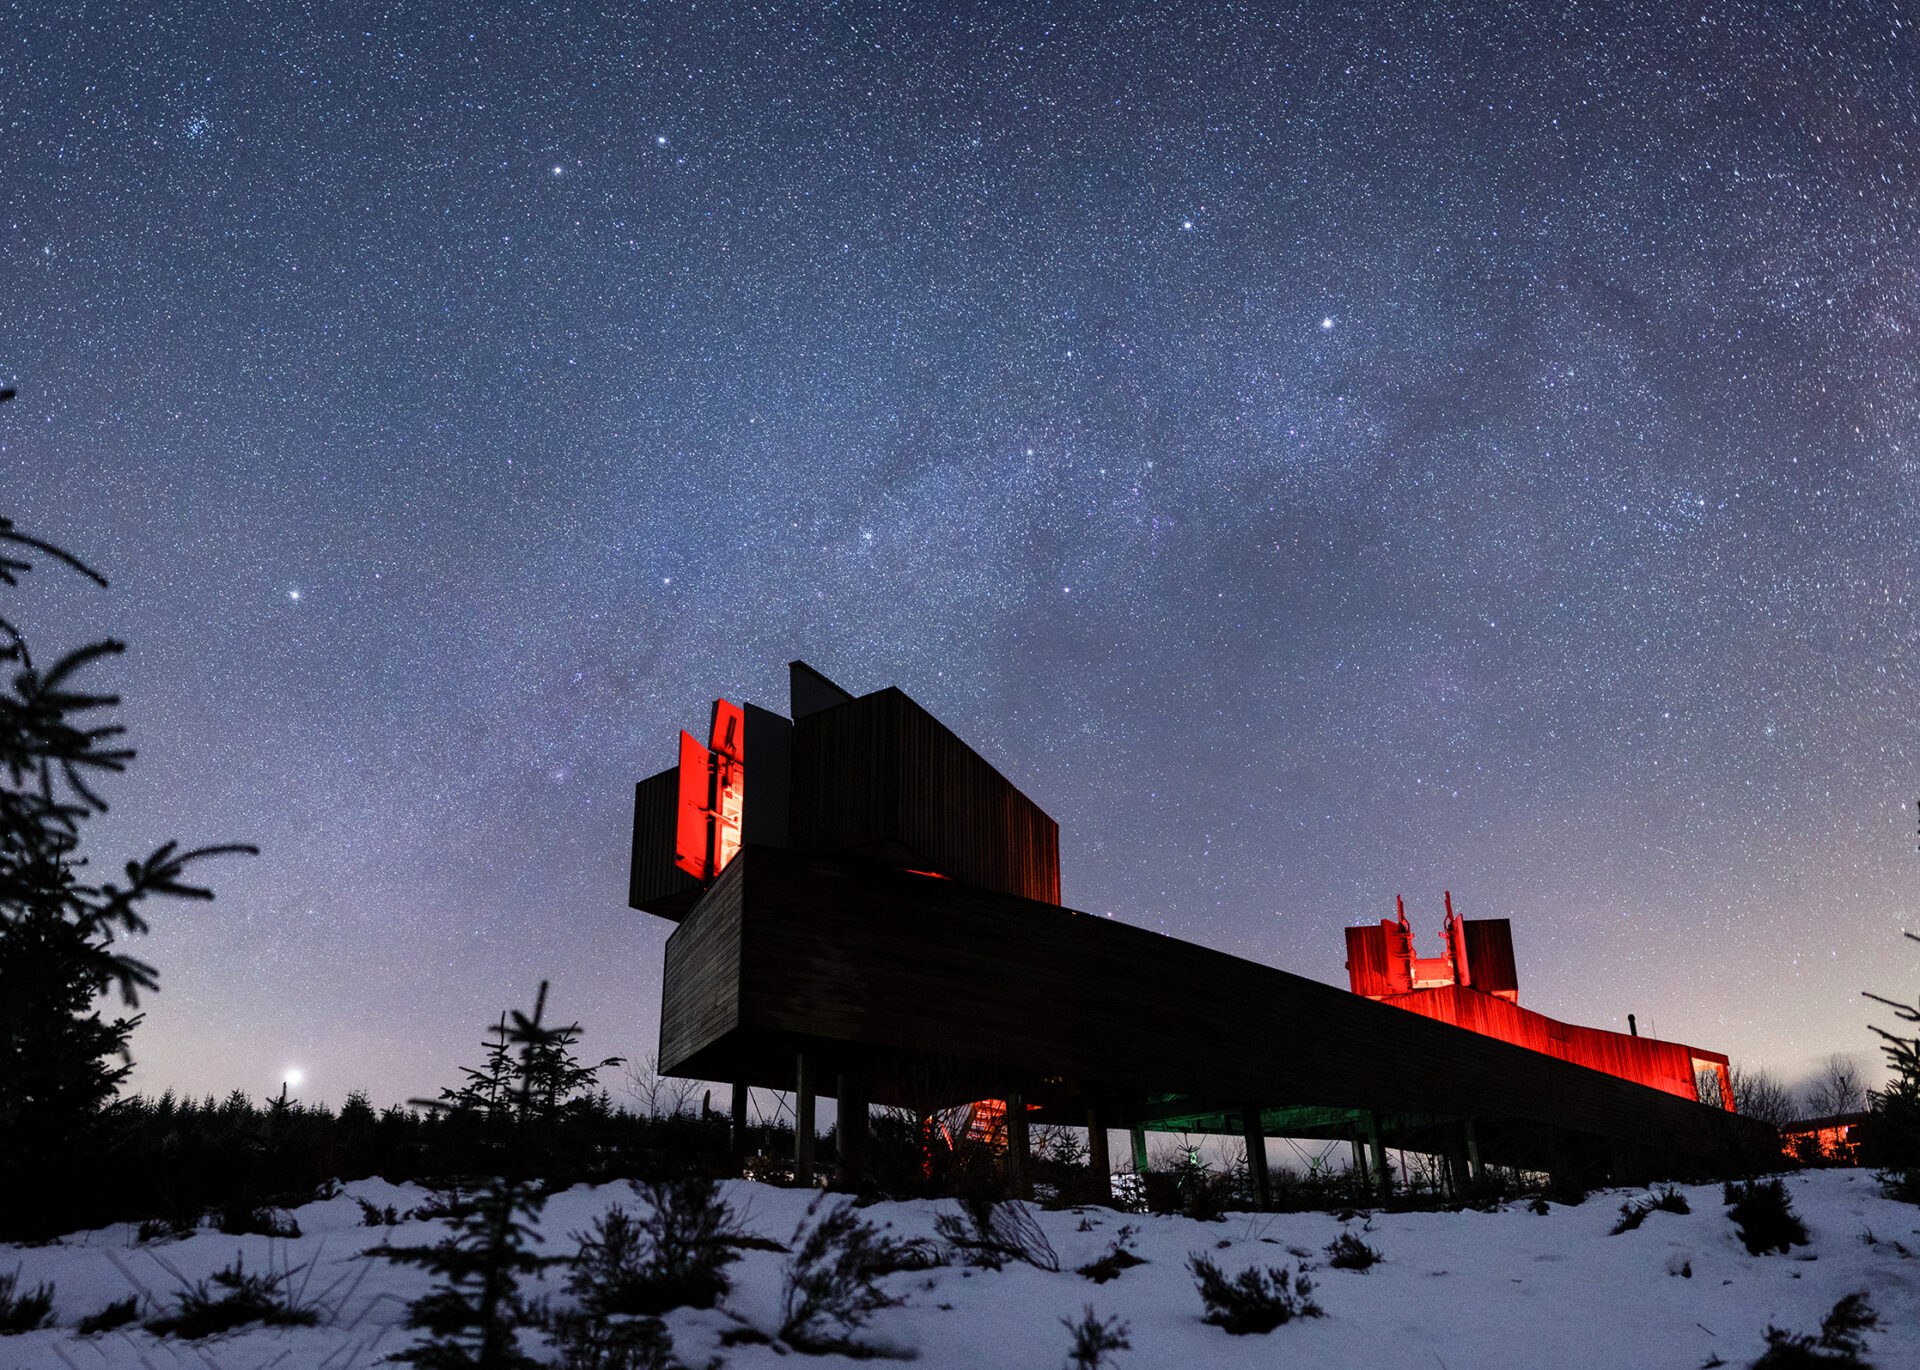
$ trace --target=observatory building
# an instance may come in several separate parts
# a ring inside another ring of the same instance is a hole
[[[678,924],[666,943],[658,1059],[662,1073],[734,1084],[735,1123],[742,1124],[749,1085],[796,1093],[798,1172],[811,1175],[815,1098],[837,1098],[842,1166],[859,1169],[869,1104],[884,1102],[926,1112],[979,1100],[1005,1100],[1010,1159],[1020,1166],[1028,1120],[1088,1127],[1094,1167],[1107,1168],[1107,1129],[1128,1129],[1140,1164],[1148,1130],[1244,1135],[1255,1183],[1265,1191],[1265,1136],[1345,1140],[1384,1185],[1387,1148],[1441,1156],[1461,1179],[1491,1163],[1621,1182],[1711,1168],[1734,1154],[1778,1151],[1769,1128],[1696,1100],[1696,1073],[1713,1071],[1725,1095],[1726,1056],[1691,1046],[1567,1025],[1521,1005],[1508,921],[1447,918],[1442,956],[1417,958],[1405,917],[1347,931],[1350,991],[1060,905],[1058,824],[928,712],[895,687],[856,697],[796,661],[788,713],[719,700],[705,741],[682,733],[678,764],[637,784],[631,856],[630,905]]]

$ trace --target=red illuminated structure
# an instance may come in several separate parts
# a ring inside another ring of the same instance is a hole
[[[1800,1164],[1859,1165],[1862,1139],[1872,1123],[1871,1113],[1855,1112],[1797,1121],[1784,1125],[1781,1130],[1782,1153]]]
[[[1728,1058],[1723,1054],[1683,1044],[1567,1024],[1517,1005],[1517,977],[1509,919],[1457,919],[1447,892],[1442,957],[1416,957],[1402,899],[1396,899],[1399,919],[1346,929],[1349,981],[1355,994],[1688,1099],[1699,1097],[1699,1075],[1709,1071],[1716,1077],[1721,1107],[1733,1111]]]
[[[837,1098],[839,1164],[857,1175],[872,1103],[912,1110],[931,1139],[947,1111],[974,1105],[957,1133],[999,1141],[1017,1175],[1031,1122],[1087,1127],[1091,1165],[1108,1170],[1108,1127],[1127,1129],[1141,1169],[1149,1130],[1243,1137],[1251,1176],[1264,1194],[1265,1137],[1347,1141],[1372,1183],[1390,1189],[1389,1148],[1441,1157],[1457,1185],[1494,1164],[1618,1183],[1688,1173],[1778,1148],[1773,1129],[1696,1100],[1693,1070],[1710,1067],[1726,1085],[1726,1057],[1691,1047],[1567,1025],[1520,1007],[1509,923],[1448,916],[1442,955],[1418,957],[1405,918],[1347,932],[1354,993],[1062,904],[1058,823],[982,756],[898,688],[856,695],[795,661],[787,711],[719,701],[705,743],[682,734],[679,763],[636,784],[628,903],[676,925],[663,950],[658,1061],[663,1074],[732,1084],[736,1146],[745,1135],[749,1086],[793,1093],[796,1177],[812,1175],[816,1095]]]
[[[676,866],[703,883],[717,876],[740,849],[744,800],[744,767],[746,740],[746,715],[742,708],[723,699],[713,705],[709,747],[704,747],[688,733],[681,732],[677,778],[678,799],[675,848]]]

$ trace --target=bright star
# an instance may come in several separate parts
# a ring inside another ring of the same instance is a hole
[[[667,136],[661,135],[656,138],[657,145],[662,146],[666,146],[668,142]]]
[[[1334,326],[1334,319],[1330,316],[1322,318],[1320,326],[1324,330],[1331,330]]]
[[[1191,231],[1194,226],[1192,220],[1184,220],[1181,228],[1185,231]]]
[[[285,1072],[284,1081],[286,1085],[292,1088],[299,1088],[304,1082],[305,1075],[303,1070],[297,1067],[292,1067]]]
[[[559,176],[563,174],[564,170],[563,166],[559,165],[555,165],[552,169],[552,175]]]
[[[293,601],[299,601],[301,597],[301,593],[296,589],[291,589],[288,593],[289,599]]]

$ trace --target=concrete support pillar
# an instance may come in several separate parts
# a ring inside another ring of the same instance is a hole
[[[1014,1197],[1024,1199],[1031,1196],[1031,1165],[1026,1105],[1023,1094],[1014,1091],[1005,1099],[1009,1175]]]
[[[1089,1166],[1103,1203],[1111,1202],[1112,1196],[1110,1158],[1105,1120],[1098,1109],[1089,1108],[1087,1115]]]
[[[814,1179],[815,1153],[815,1066],[804,1051],[796,1056],[795,1139],[795,1183],[800,1186],[812,1186]]]
[[[1248,1168],[1259,1209],[1263,1211],[1271,1207],[1271,1188],[1261,1111],[1257,1106],[1243,1109],[1243,1130]]]
[[[837,1119],[836,1132],[840,1177],[843,1185],[855,1180],[865,1172],[869,1131],[869,1103],[863,1077],[856,1071],[840,1074],[837,1086]]]
[[[1379,1192],[1382,1198],[1390,1198],[1393,1191],[1393,1177],[1387,1161],[1386,1152],[1381,1130],[1379,1116],[1376,1112],[1370,1111],[1366,1114],[1366,1122]]]
[[[1358,1176],[1360,1184],[1363,1188],[1369,1185],[1369,1168],[1366,1148],[1359,1127],[1355,1126],[1352,1130],[1350,1141],[1352,1157],[1351,1167],[1354,1174]]]
[[[1149,1167],[1145,1130],[1143,1126],[1136,1124],[1130,1128],[1130,1137],[1133,1167],[1136,1174],[1145,1175]]]
[[[743,1163],[748,1151],[747,1126],[749,1087],[743,1082],[735,1082],[731,1087],[731,1106],[729,1144],[731,1157],[737,1163]]]
[[[1473,1118],[1466,1118],[1463,1123],[1463,1128],[1471,1182],[1476,1186],[1483,1185],[1486,1181],[1486,1170],[1480,1153],[1476,1127]]]

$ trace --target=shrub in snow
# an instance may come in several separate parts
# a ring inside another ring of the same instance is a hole
[[[1782,1181],[1778,1177],[1768,1180],[1757,1180],[1745,1183],[1730,1182],[1724,1187],[1723,1197],[1742,1240],[1751,1256],[1775,1249],[1786,1255],[1791,1246],[1809,1244],[1805,1226],[1794,1213]]]
[[[577,1312],[556,1317],[554,1339],[561,1352],[563,1370],[670,1370],[673,1344],[664,1324],[657,1318],[614,1315],[606,1318]]]
[[[1062,1325],[1068,1327],[1071,1337],[1066,1364],[1068,1370],[1104,1370],[1111,1352],[1130,1349],[1127,1324],[1116,1317],[1110,1320],[1099,1320],[1092,1306],[1088,1304],[1080,1321],[1062,1318]]]
[[[1052,1273],[1060,1269],[1058,1258],[1028,1205],[1016,1200],[997,1203],[976,1194],[960,1198],[961,1213],[940,1213],[935,1220],[936,1233],[964,1264],[999,1271],[1010,1260],[1020,1260]]]
[[[709,1307],[730,1288],[724,1267],[737,1260],[741,1234],[731,1208],[720,1198],[717,1184],[706,1179],[686,1178],[666,1181],[634,1181],[629,1184],[646,1205],[626,1241],[638,1238],[638,1248],[627,1259],[638,1280],[627,1288],[634,1305],[614,1311],[653,1313],[684,1305],[700,1308]],[[601,1251],[602,1260],[613,1253]]]
[[[1203,1321],[1219,1326],[1232,1335],[1266,1333],[1296,1317],[1321,1317],[1324,1311],[1311,1300],[1312,1283],[1304,1274],[1290,1287],[1290,1273],[1280,1268],[1247,1268],[1230,1282],[1210,1259],[1197,1253],[1189,1255],[1189,1264],[1206,1309]]]
[[[301,1233],[297,1220],[272,1208],[236,1201],[224,1206],[216,1221],[217,1230],[226,1235],[258,1235],[286,1239],[300,1238]]]
[[[30,1294],[17,1294],[22,1267],[17,1267],[12,1274],[0,1275],[0,1335],[18,1334],[35,1330],[50,1324],[54,1287],[43,1282]]]
[[[817,1354],[836,1352],[855,1355],[861,1349],[851,1335],[866,1324],[873,1314],[903,1302],[879,1288],[877,1278],[912,1262],[904,1245],[888,1239],[857,1215],[851,1201],[829,1202],[824,1194],[814,1201],[793,1239],[795,1254],[786,1272],[780,1339],[795,1349]]]
[[[148,1330],[162,1336],[172,1335],[192,1339],[215,1335],[254,1322],[285,1326],[294,1325],[309,1326],[318,1321],[316,1311],[298,1304],[289,1286],[291,1271],[248,1274],[238,1253],[234,1264],[180,1292],[174,1311],[145,1323]]]
[[[1368,1245],[1351,1232],[1343,1232],[1325,1248],[1330,1267],[1355,1270],[1364,1273],[1372,1266],[1383,1259],[1382,1252]]]
[[[597,1314],[658,1314],[680,1306],[709,1308],[730,1288],[724,1267],[738,1259],[738,1247],[750,1240],[738,1229],[732,1209],[719,1197],[718,1185],[705,1179],[686,1178],[668,1181],[630,1181],[630,1186],[646,1206],[637,1218],[616,1203],[584,1234],[574,1234],[579,1245],[566,1286],[583,1308]]]
[[[1752,1370],[1798,1370],[1802,1367],[1868,1366],[1861,1357],[1866,1347],[1861,1333],[1876,1326],[1879,1319],[1870,1306],[1865,1291],[1846,1295],[1837,1303],[1822,1322],[1820,1336],[1793,1333],[1769,1326],[1765,1335],[1768,1349],[1752,1366]]]
[[[121,1327],[135,1320],[138,1315],[138,1296],[132,1295],[110,1304],[100,1311],[84,1318],[79,1322],[77,1330],[82,1335],[88,1335]]]
[[[1611,1231],[1612,1236],[1639,1228],[1651,1212],[1664,1211],[1680,1214],[1690,1214],[1690,1206],[1685,1196],[1676,1189],[1670,1187],[1653,1192],[1647,1199],[1637,1202],[1630,1201],[1622,1204],[1620,1218]]]
[[[185,1215],[178,1214],[165,1218],[149,1218],[142,1221],[137,1228],[137,1240],[142,1243],[166,1239],[182,1239],[192,1236],[199,1226],[199,1215]]]
[[[1108,1252],[1096,1260],[1078,1268],[1076,1272],[1098,1284],[1114,1279],[1125,1269],[1147,1263],[1130,1249],[1137,1230],[1128,1223],[1119,1229]]]
[[[648,1314],[675,1306],[673,1290],[686,1282],[662,1277],[655,1271],[661,1248],[617,1203],[584,1234],[575,1234],[579,1246],[565,1287],[579,1302],[576,1310],[554,1316],[553,1331],[568,1370],[651,1370],[666,1364],[673,1345],[663,1323]],[[710,1282],[703,1282],[704,1308],[726,1289],[726,1280],[715,1268]],[[662,1205],[655,1203],[653,1211],[657,1222]]]

